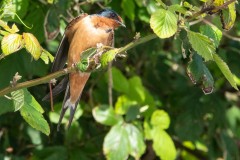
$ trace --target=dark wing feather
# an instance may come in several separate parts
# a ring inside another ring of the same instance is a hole
[[[67,74],[61,81],[58,85],[57,83],[57,86],[53,88],[52,93],[53,98],[54,98],[59,94],[66,89],[68,82],[68,78],[69,78]],[[45,101],[49,101],[50,99],[50,93],[49,93],[41,100]]]
[[[64,66],[66,63],[68,55],[69,45],[68,38],[64,35],[62,39],[56,54],[52,67],[51,72],[55,72],[64,68]]]
[[[76,30],[75,25],[77,23],[89,14],[82,14],[71,21],[66,28],[65,34],[64,35],[62,39],[58,49],[52,66],[51,73],[55,72],[64,68],[65,65],[68,57],[68,51],[70,46],[69,41],[69,37],[67,36],[73,36]],[[54,88],[52,92],[53,96],[54,97],[66,89],[68,82],[68,76],[69,75],[65,76],[63,80]],[[47,94],[43,99],[43,101],[51,99],[50,98],[50,94]]]

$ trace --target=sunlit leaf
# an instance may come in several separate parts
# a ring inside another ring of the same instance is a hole
[[[151,124],[154,126],[156,126],[162,129],[167,129],[169,127],[170,123],[170,118],[168,114],[163,110],[158,110],[154,111],[154,112],[151,117]]]
[[[1,48],[3,52],[4,55],[8,55],[15,52],[19,50],[23,47],[23,42],[22,35],[16,34],[9,34],[5,36],[4,36],[1,43]]]
[[[213,3],[215,6],[219,6],[223,5],[224,1],[225,0],[214,0]]]
[[[112,49],[106,52],[102,55],[100,60],[101,64],[104,68],[105,65],[106,67],[108,63],[114,60],[119,49]]]
[[[24,104],[24,90],[21,89],[16,91],[11,92],[11,94],[14,104],[15,111],[18,111]]]
[[[223,29],[230,30],[232,28],[236,19],[236,10],[235,3],[237,2],[234,2],[228,5],[228,12],[227,10],[228,14],[227,18],[223,18],[226,19],[225,22],[225,26],[224,24],[225,28]]]
[[[40,58],[42,51],[41,47],[38,41],[34,35],[30,33],[23,33],[23,37],[26,50],[32,55],[35,60],[38,60]]]
[[[93,109],[92,113],[95,120],[100,123],[102,124],[111,126],[116,124],[124,120],[122,118],[121,116],[116,114],[113,109],[112,107],[104,105],[101,106],[97,107]]]
[[[128,133],[122,124],[118,124],[114,126],[113,126],[106,136],[104,140],[103,149],[104,153],[106,156],[108,160],[123,160],[127,159],[128,155],[130,151],[130,146],[128,137]]]
[[[54,58],[47,50],[43,49],[42,48],[42,52],[40,57],[44,62],[45,64],[49,64],[49,60],[51,62],[53,62]]]
[[[50,130],[49,126],[47,122],[44,118],[42,114],[44,111],[40,105],[30,93],[25,89],[24,90],[24,105],[20,108],[20,112],[22,116],[29,125],[34,128],[38,130],[47,135],[51,134],[50,133]]]
[[[155,127],[152,132],[153,140],[153,148],[156,154],[163,160],[175,160],[176,156],[176,149],[174,145],[173,141],[169,135],[163,130],[159,127]]]
[[[144,133],[145,139],[150,140],[152,140],[152,130],[150,122],[147,120],[145,120],[143,124],[144,128]]]
[[[119,96],[116,103],[115,104],[115,112],[122,115],[126,114],[126,113],[131,106],[137,105],[137,102],[129,99],[126,95],[121,95],[123,96]]]
[[[159,9],[153,14],[152,15],[150,21],[150,25],[154,32],[155,33],[161,38],[167,38],[172,36],[176,33],[177,29],[177,17],[175,13],[169,10]]]
[[[130,146],[130,155],[131,155],[136,159],[140,159],[141,156],[144,152],[146,148],[146,146],[144,142],[143,136],[139,129],[133,125],[131,124],[128,124],[124,125],[124,126],[128,134],[128,138],[130,143],[129,142]]]
[[[190,43],[191,43],[193,49],[206,60],[206,61],[211,60],[213,59],[213,55],[215,52],[215,48],[211,40],[206,36],[196,32],[190,31],[186,32],[188,33],[187,35]]]
[[[228,80],[232,87],[236,89],[237,91],[238,89],[236,83],[234,80],[234,76],[231,72],[228,66],[217,54],[213,54],[213,56],[214,60],[221,71],[227,80]]]

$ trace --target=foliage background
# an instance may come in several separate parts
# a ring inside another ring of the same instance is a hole
[[[126,124],[134,124],[145,138],[146,150],[144,143],[135,157],[133,153],[128,159],[138,159],[143,150],[142,159],[159,159],[152,147],[152,140],[148,136],[147,126],[149,122],[153,125],[156,121],[151,118],[153,111],[160,111],[165,116],[168,112],[171,122],[170,127],[167,114],[164,120],[155,120],[167,124],[164,128],[171,137],[177,150],[177,159],[189,160],[204,159],[224,159],[233,160],[240,159],[240,109],[239,92],[232,88],[214,62],[206,63],[214,78],[214,90],[212,94],[206,95],[202,92],[200,85],[194,85],[189,78],[186,71],[190,59],[182,57],[181,42],[179,38],[172,37],[165,39],[155,39],[138,46],[128,51],[126,58],[118,58],[114,61],[112,70],[113,78],[113,92],[112,97],[115,110],[113,115],[117,114],[122,115],[119,119],[124,119]],[[108,72],[104,69],[92,74],[82,96],[76,119],[69,131],[63,126],[60,132],[56,132],[56,125],[63,98],[63,94],[54,101],[55,112],[51,112],[49,102],[42,102],[41,100],[48,90],[48,86],[44,84],[32,87],[28,89],[45,111],[43,115],[49,124],[51,133],[47,136],[32,128],[24,121],[19,112],[14,112],[13,102],[4,97],[0,97],[0,159],[44,159],[48,160],[63,159],[79,159],[83,160],[104,159],[103,148],[104,138],[109,131],[114,122],[112,118],[109,123],[105,121],[100,124],[93,117],[92,111],[97,112],[96,106],[108,105]],[[122,16],[127,28],[119,28],[115,33],[115,47],[121,47],[134,40],[137,31],[143,37],[153,33],[149,23],[150,17],[159,7],[154,0],[117,0],[69,1],[59,0],[55,2],[43,0],[13,0],[17,14],[30,29],[23,25],[15,15],[1,17],[10,24],[15,23],[21,32],[30,32],[36,37],[43,47],[53,55],[56,51],[67,23],[73,16],[77,16],[80,12],[95,13],[103,7],[110,7]],[[36,61],[23,49],[10,55],[0,61],[0,88],[7,87],[17,71],[22,77],[21,82],[44,76],[48,74],[51,66],[40,60]],[[223,58],[231,70],[236,75],[235,80],[240,85],[240,66],[238,61],[240,57],[240,24],[239,20],[240,7],[236,4],[237,18],[234,26],[229,32],[223,31],[223,37],[217,50],[218,55]],[[169,142],[163,143],[157,149],[166,151],[166,155],[175,154]],[[115,155],[120,156],[120,151],[127,152],[128,144],[123,142]],[[214,15],[207,19],[213,22],[219,26],[219,15]],[[191,4],[200,8],[204,2],[194,1],[187,1]],[[203,22],[199,22],[191,27],[191,30],[198,31]],[[166,5],[181,4],[179,0],[166,1]],[[148,112],[139,112],[145,106],[149,106]],[[115,143],[114,139],[110,142]],[[107,154],[109,159],[111,155]]]

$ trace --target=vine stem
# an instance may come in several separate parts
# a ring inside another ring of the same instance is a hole
[[[53,73],[43,77],[28,81],[20,83],[17,83],[17,84],[13,86],[9,86],[1,90],[0,91],[0,96],[3,96],[17,90],[24,88],[26,88],[34,86],[45,83],[47,83],[51,80],[67,74],[73,72],[77,70],[77,66],[72,66],[59,71]],[[157,35],[153,34],[146,36],[142,38],[140,38],[129,43],[123,47],[119,49],[117,54],[120,54],[125,52],[131,49],[136,46],[149,41],[153,39],[157,38]]]

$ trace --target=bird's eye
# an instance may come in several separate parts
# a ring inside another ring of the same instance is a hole
[[[111,18],[115,18],[115,14],[111,13],[110,16]]]

